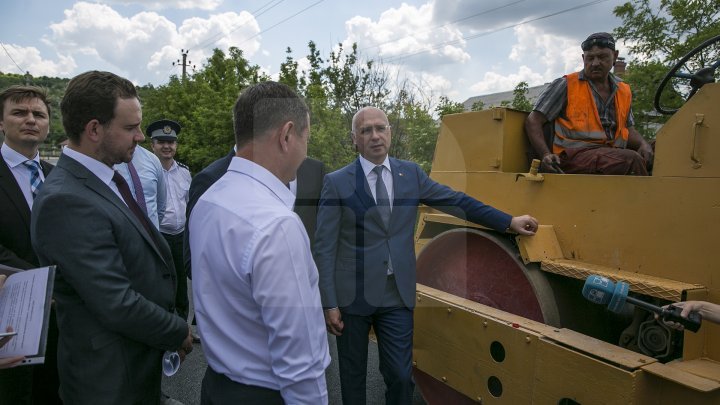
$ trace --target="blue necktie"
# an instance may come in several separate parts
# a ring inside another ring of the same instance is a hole
[[[391,211],[390,203],[387,188],[383,180],[382,175],[383,166],[379,165],[372,169],[377,174],[376,187],[376,201],[380,215],[386,228],[389,226]]]
[[[34,160],[28,160],[22,163],[29,169],[30,173],[30,185],[33,198],[34,199],[42,186],[43,182],[40,176],[40,170],[39,163]]]

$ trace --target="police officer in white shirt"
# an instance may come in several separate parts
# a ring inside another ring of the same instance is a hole
[[[189,303],[187,292],[187,280],[183,263],[183,243],[186,218],[185,211],[188,200],[188,192],[191,181],[191,174],[188,167],[174,159],[177,149],[177,139],[182,127],[177,122],[165,119],[150,123],[145,132],[152,139],[152,150],[159,159],[163,168],[163,175],[167,193],[164,215],[160,222],[160,230],[171,248],[177,279],[177,286],[175,306],[179,315],[185,319],[188,317]]]

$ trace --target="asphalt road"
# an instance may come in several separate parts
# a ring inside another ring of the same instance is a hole
[[[177,373],[171,377],[164,377],[162,385],[164,393],[187,405],[196,405],[200,403],[200,386],[207,364],[204,357],[201,344],[194,344],[194,350],[186,359]],[[369,354],[367,384],[367,405],[380,405],[385,403],[384,397],[385,385],[378,370],[378,357],[377,344],[371,341],[369,345]],[[332,361],[326,372],[327,383],[330,405],[342,405],[337,359],[337,353],[334,336],[328,335],[329,344]],[[416,386],[413,405],[426,405]]]

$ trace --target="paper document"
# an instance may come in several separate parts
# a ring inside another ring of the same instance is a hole
[[[45,349],[47,336],[55,266],[34,269],[15,272],[8,277],[4,286],[0,291],[0,331],[5,332],[8,326],[12,327],[17,333],[4,347],[0,348],[0,358],[19,356],[26,356],[26,360],[22,364],[35,364],[44,362]]]

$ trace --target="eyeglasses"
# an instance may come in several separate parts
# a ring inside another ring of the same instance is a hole
[[[581,45],[582,51],[588,51],[594,46],[596,46],[610,49],[615,50],[615,40],[608,38],[594,38],[584,41]]]
[[[372,135],[373,131],[373,130],[379,133],[383,134],[390,130],[391,126],[389,125],[374,125],[369,126],[366,126],[359,128],[358,132],[363,136],[368,135]]]

